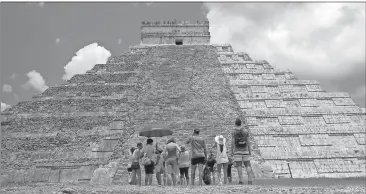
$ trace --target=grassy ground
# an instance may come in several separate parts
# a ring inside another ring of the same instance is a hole
[[[43,183],[24,185],[9,185],[1,190],[2,194],[8,193],[21,194],[26,193],[49,194],[73,193],[84,194],[88,193],[99,194],[104,193],[115,194],[119,193],[128,194],[145,194],[143,193],[154,194],[160,193],[169,194],[198,194],[202,193],[233,194],[256,193],[261,194],[274,193],[278,194],[295,193],[305,194],[309,193],[313,194],[324,193],[335,193],[339,194],[352,193],[362,194],[366,193],[365,178],[354,178],[352,179],[293,179],[259,180],[255,181],[253,185],[239,185],[233,184],[221,186],[215,185],[199,187],[183,186],[169,187],[147,186],[114,185],[108,186],[91,186],[87,184],[79,184],[75,185],[69,184],[49,184]]]

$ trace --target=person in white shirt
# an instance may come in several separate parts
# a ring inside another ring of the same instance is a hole
[[[227,184],[227,179],[228,181],[227,175],[227,171],[229,159],[227,153],[226,142],[226,138],[225,138],[221,135],[215,137],[215,143],[213,147],[214,148],[216,148],[216,152],[217,170],[217,176],[219,180],[219,184],[222,184],[221,175],[221,170],[223,167],[224,175],[224,184]]]
[[[178,160],[180,175],[180,182],[183,186],[184,178],[186,179],[186,183],[188,186],[189,182],[189,177],[188,173],[190,161],[190,156],[189,152],[183,144],[181,147],[181,150],[179,154],[179,162]]]

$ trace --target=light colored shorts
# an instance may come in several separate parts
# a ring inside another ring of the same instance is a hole
[[[250,161],[250,155],[244,154],[235,154],[233,160],[234,158],[234,162],[239,162]]]

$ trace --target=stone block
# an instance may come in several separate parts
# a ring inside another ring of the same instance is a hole
[[[98,167],[91,165],[87,166],[83,166],[79,169],[79,173],[78,180],[90,180],[92,177],[94,170]]]
[[[36,182],[48,182],[50,173],[51,170],[46,168],[36,168],[34,173],[33,176],[33,181]]]
[[[108,172],[109,172],[109,168],[97,168],[93,173],[93,175],[90,181],[90,184],[93,185],[111,185],[111,184],[113,180],[113,176],[112,178]]]
[[[24,172],[26,171],[22,170],[17,170],[16,172],[15,170],[14,181],[16,183],[24,183]]]
[[[61,170],[59,169],[55,169],[57,170],[51,170],[50,173],[48,182],[55,183],[59,183],[60,181],[60,172]]]
[[[274,172],[270,164],[266,163],[263,163],[261,164],[255,161],[251,161],[251,164],[255,179],[259,180],[260,179],[271,179],[275,178]]]
[[[35,170],[36,169],[29,169],[25,171],[24,178],[24,182],[26,183],[34,181],[33,178],[34,178]]]
[[[10,183],[9,179],[10,179],[9,175],[5,174],[1,175],[0,176],[0,187],[2,188],[9,184]]]
[[[60,182],[63,183],[77,183],[78,181],[79,169],[61,169],[60,176]]]

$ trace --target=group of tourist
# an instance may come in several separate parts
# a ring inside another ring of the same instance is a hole
[[[254,176],[249,158],[251,153],[248,131],[243,129],[241,119],[236,119],[234,128],[231,134],[232,139],[230,153],[226,145],[226,139],[221,135],[216,136],[211,150],[208,156],[204,137],[200,137],[200,130],[195,129],[192,136],[186,140],[186,144],[191,145],[191,155],[184,145],[178,145],[173,137],[169,139],[164,149],[158,148],[154,150],[153,140],[149,138],[144,148],[141,142],[137,144],[137,148],[131,148],[131,162],[128,168],[130,175],[129,183],[133,185],[141,185],[141,170],[140,163],[144,167],[145,173],[145,185],[152,185],[154,171],[155,171],[157,182],[159,186],[164,185],[188,184],[191,179],[191,185],[194,185],[197,166],[198,168],[198,184],[202,186],[204,174],[204,167],[206,167],[210,178],[212,177],[213,184],[215,184],[215,164],[217,171],[216,171],[219,184],[224,184],[231,183],[232,179],[231,167],[234,165],[238,172],[239,184],[243,184],[242,167],[244,163],[248,176],[248,184],[252,184]],[[222,182],[221,175],[221,170],[223,170],[224,178]],[[190,178],[189,176],[189,168],[191,168]]]

